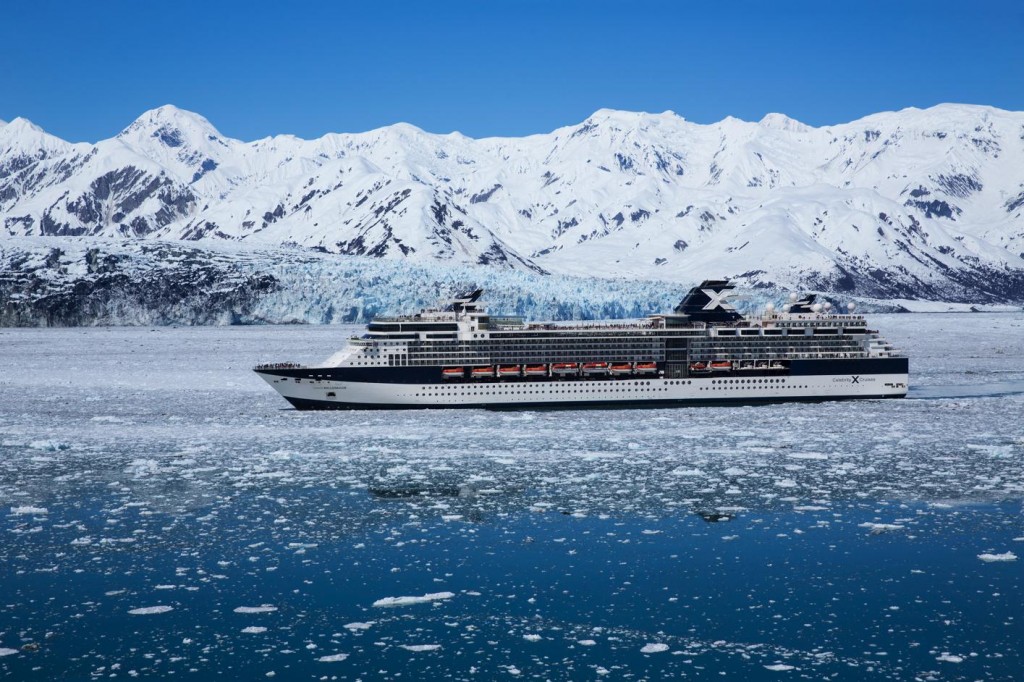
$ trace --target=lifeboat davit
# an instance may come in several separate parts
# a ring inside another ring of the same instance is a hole
[[[583,363],[582,368],[582,372],[586,375],[608,374],[609,369],[609,363],[605,362],[589,362],[587,363]]]
[[[632,373],[633,369],[631,363],[615,363],[610,365],[609,372],[613,375],[627,375]]]
[[[465,374],[464,369],[460,367],[456,368],[442,368],[442,375],[444,379],[459,379],[464,378]]]
[[[637,362],[635,369],[636,373],[641,374],[651,374],[657,372],[657,364],[654,362]]]
[[[472,378],[493,378],[495,375],[493,367],[489,366],[483,367],[476,367],[472,368],[471,373]]]
[[[521,373],[521,369],[519,365],[499,365],[497,371],[498,377],[518,377]]]
[[[528,365],[525,367],[524,374],[527,376],[547,376],[548,372],[548,368],[547,365],[542,364],[540,365]]]
[[[550,368],[554,374],[562,375],[575,374],[578,372],[578,367],[577,363],[553,363]]]

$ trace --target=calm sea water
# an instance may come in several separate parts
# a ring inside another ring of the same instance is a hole
[[[873,321],[912,356],[912,395],[903,401],[630,411],[493,413],[482,411],[296,413],[248,369],[259,360],[320,360],[341,344],[350,329],[286,328],[2,330],[0,338],[0,678],[23,680],[180,677],[196,679],[443,679],[1016,680],[1024,669],[1024,557],[1024,482],[1024,316],[984,315],[877,316]]]

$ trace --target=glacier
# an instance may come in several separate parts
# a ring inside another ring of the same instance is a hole
[[[707,276],[730,276],[752,289],[805,290],[869,299],[899,299],[980,304],[1024,302],[1024,113],[974,105],[944,104],[930,108],[878,113],[852,122],[815,128],[776,113],[754,123],[731,118],[709,125],[694,124],[677,115],[600,110],[581,123],[522,138],[469,138],[458,133],[432,134],[403,123],[363,133],[331,133],[313,141],[282,135],[244,143],[222,135],[205,117],[167,105],[145,113],[114,138],[93,143],[67,143],[20,117],[0,127],[0,245],[19,237],[191,242],[206,249],[229,243],[240,252],[296,247],[315,253],[366,257],[416,269],[482,267],[492,271],[593,278],[692,284]]]
[[[0,242],[0,326],[331,324],[367,322],[378,314],[408,313],[432,306],[458,292],[484,287],[486,304],[492,312],[519,315],[532,320],[633,319],[674,309],[688,287],[673,281],[543,274],[532,271],[430,261],[412,262],[323,253],[295,247],[248,248],[231,243],[94,238],[10,237]],[[886,300],[826,293],[822,298],[841,308],[852,302],[862,311],[936,312],[1020,310],[1018,305],[983,303],[943,303],[906,299]],[[734,303],[745,312],[758,312],[767,302],[782,303],[788,292],[773,286],[745,289]]]

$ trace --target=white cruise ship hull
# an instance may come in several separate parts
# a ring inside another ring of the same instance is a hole
[[[908,374],[826,374],[802,376],[739,378],[708,377],[680,379],[653,378],[445,383],[418,384],[341,381],[283,376],[270,372],[257,372],[297,409],[437,409],[460,408],[517,409],[574,409],[592,407],[640,407],[770,403],[775,402],[897,398],[907,396]]]

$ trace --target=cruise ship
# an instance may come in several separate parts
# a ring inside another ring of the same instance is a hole
[[[361,336],[350,338],[347,346],[318,366],[278,363],[258,365],[254,370],[297,409],[489,408],[506,409],[676,406],[860,399],[901,398],[907,394],[909,362],[858,314],[833,312],[830,304],[816,303],[812,295],[776,308],[769,303],[762,314],[743,316],[728,300],[735,288],[728,280],[707,280],[691,290],[674,311],[631,322],[528,323],[519,317],[490,315],[481,304],[481,289],[460,295],[439,308],[403,316],[374,318]]]

